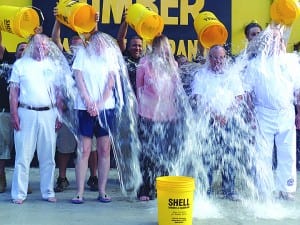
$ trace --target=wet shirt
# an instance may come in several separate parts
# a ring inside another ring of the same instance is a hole
[[[288,108],[292,106],[294,99],[294,94],[296,90],[299,90],[300,86],[300,71],[299,58],[294,54],[285,54],[278,57],[270,57],[265,59],[257,58],[251,61],[250,65],[247,68],[245,77],[246,81],[247,88],[251,91],[253,91],[254,103],[255,105],[275,110]]]
[[[14,53],[10,53],[5,50],[7,49],[5,49],[3,57],[3,60],[0,61],[0,105],[0,111],[4,111],[2,110],[9,112],[9,98],[8,83],[8,79],[10,75],[11,70],[10,69],[11,65],[13,64],[15,60],[15,56]]]
[[[67,60],[67,61],[70,67],[71,66],[72,66],[73,63],[75,58],[75,55],[71,53],[64,51],[63,50],[63,54]]]
[[[29,57],[22,57],[21,59],[17,60],[13,66],[12,71],[11,77],[8,81],[18,84],[20,89],[19,102],[28,105],[36,107],[41,107],[53,105],[55,104],[55,85],[59,83],[58,78],[58,72],[55,67],[50,61],[46,59],[41,61],[37,61]]]
[[[130,82],[134,92],[136,95],[136,72],[139,61],[139,59],[136,59],[127,55],[124,55],[124,58],[127,68]]]
[[[72,69],[81,71],[87,89],[92,101],[96,101],[101,99],[102,95],[104,92],[107,81],[108,81],[110,69],[114,67],[114,62],[108,62],[105,58],[100,56],[96,57],[88,55],[82,47],[77,53],[73,64]],[[115,106],[115,100],[112,92],[111,94],[104,104],[104,109],[113,109]],[[86,108],[82,99],[79,95],[76,101],[75,109],[86,110]]]
[[[205,111],[215,112],[219,114],[226,115],[230,109],[236,102],[236,97],[244,94],[244,90],[242,86],[242,83],[238,75],[227,73],[215,73],[204,68],[199,71],[199,72],[195,74],[195,78],[192,85],[192,95],[199,95],[201,99],[201,106],[205,107]]]
[[[140,61],[139,67],[137,69],[137,89],[138,111],[141,116],[150,119],[154,121],[170,121],[176,118],[176,113],[175,98],[176,86],[178,83],[179,77],[175,75],[169,74],[165,71],[161,70],[158,74],[155,69],[152,68],[148,58],[144,56]]]

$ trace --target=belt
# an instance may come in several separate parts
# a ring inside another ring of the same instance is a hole
[[[41,111],[46,111],[51,109],[52,108],[54,107],[52,106],[36,107],[28,105],[23,103],[19,103],[19,104],[18,106],[22,108],[25,108],[30,110]]]
[[[0,112],[3,112],[1,113],[6,112],[7,113],[11,111],[7,108],[0,108]]]

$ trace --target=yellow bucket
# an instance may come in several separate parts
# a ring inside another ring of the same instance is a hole
[[[287,25],[291,25],[300,14],[300,8],[298,0],[274,0],[272,4],[271,3],[270,11],[271,19],[275,22],[281,24]]]
[[[162,33],[164,26],[163,18],[153,11],[150,10],[141,4],[137,3],[131,5],[128,9],[126,18],[126,22],[130,25],[130,27],[134,29],[139,36],[146,40],[152,40],[157,36]]]
[[[157,199],[158,207],[158,225],[192,225],[193,205],[193,201],[195,185],[193,177],[175,176],[163,176],[156,178]]]
[[[34,29],[40,26],[40,22],[38,12],[32,8],[28,7],[20,7],[4,5],[0,5],[0,30],[14,34],[15,34],[21,37],[26,38],[34,34]]]
[[[198,39],[202,46],[206,48],[209,48],[214,45],[224,45],[228,37],[228,33],[226,28],[211,11],[203,11],[195,18],[194,23],[194,28],[198,36]]]
[[[57,4],[57,15],[56,17],[60,23],[61,23],[75,31],[79,33],[86,33],[90,32],[95,28],[96,24],[96,10],[90,5],[86,3],[79,2],[78,0],[60,0]]]

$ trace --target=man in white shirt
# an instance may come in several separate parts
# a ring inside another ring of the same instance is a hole
[[[59,85],[64,82],[59,78],[63,73],[65,77],[70,67],[63,68],[63,58],[62,54],[52,41],[51,43],[47,36],[40,34],[36,34],[31,39],[23,57],[15,62],[13,66],[10,82],[10,103],[11,119],[14,130],[14,139],[16,152],[15,167],[12,183],[11,195],[14,204],[22,204],[25,199],[26,201],[30,163],[37,148],[40,170],[40,182],[42,198],[49,202],[56,202],[55,194],[53,188],[55,165],[54,161],[56,142],[56,131],[61,125],[58,119],[58,112],[55,105],[60,105],[58,100],[59,94]]]
[[[236,168],[234,165],[237,158],[235,153],[239,151],[238,146],[234,146],[230,143],[239,143],[234,134],[236,127],[239,126],[234,118],[239,116],[239,104],[243,98],[244,92],[241,81],[238,74],[232,74],[226,67],[226,50],[221,46],[217,45],[211,47],[208,56],[208,62],[196,73],[194,81],[192,85],[192,94],[195,99],[195,108],[197,117],[204,120],[205,127],[200,127],[207,132],[205,136],[205,147],[203,147],[203,161],[207,173],[209,186],[207,192],[209,196],[212,191],[213,174],[215,170],[221,170],[223,194],[225,198],[235,201],[240,200],[235,192],[235,186]]]
[[[296,54],[287,54],[281,32],[277,27],[270,26],[259,34],[255,40],[249,43],[251,48],[256,50],[255,54],[255,58],[251,60],[246,69],[245,78],[249,91],[252,91],[255,110],[260,133],[256,134],[257,155],[256,170],[257,184],[261,195],[272,195],[272,189],[276,189],[279,198],[286,200],[292,200],[295,198],[294,193],[296,190],[296,130],[295,123],[298,128],[300,125],[300,113],[295,116],[294,101],[299,108],[299,101],[294,97],[298,95],[300,86],[300,76],[299,59]],[[277,150],[277,166],[275,183],[273,182],[272,165],[272,150],[275,142]],[[274,183],[277,187],[273,187]]]

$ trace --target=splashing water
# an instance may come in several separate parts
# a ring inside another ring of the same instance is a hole
[[[299,209],[296,204],[277,200],[276,185],[275,186],[276,172],[272,170],[272,155],[268,151],[269,147],[264,137],[257,139],[258,135],[261,135],[261,131],[255,119],[256,110],[249,106],[246,97],[244,100],[233,114],[227,115],[232,118],[233,123],[229,126],[227,131],[221,133],[224,138],[229,145],[236,150],[234,155],[226,155],[221,149],[222,161],[219,170],[215,172],[216,176],[213,187],[218,194],[221,190],[220,184],[221,176],[220,168],[226,165],[226,161],[231,164],[236,172],[236,186],[237,192],[242,198],[242,202],[238,203],[239,213],[235,213],[234,217],[238,217],[237,220],[243,219],[246,225],[248,220],[252,223],[253,218],[281,220],[286,219],[295,219],[299,218]],[[256,37],[249,45],[243,56],[238,57],[234,63],[229,65],[228,71],[230,75],[239,74],[243,82],[244,89],[248,91],[249,82],[260,82],[264,88],[262,91],[269,99],[273,96],[275,91],[277,95],[275,105],[285,106],[286,102],[280,100],[287,99],[287,96],[292,96],[289,91],[293,89],[286,85],[284,92],[278,90],[283,88],[282,82],[285,82],[285,77],[273,86],[268,85],[274,76],[282,76],[282,74],[297,82],[296,86],[300,87],[298,84],[300,79],[294,77],[300,75],[299,66],[299,56],[294,53],[284,54],[285,50],[283,42],[286,37],[283,35],[284,40],[279,36],[275,35],[271,27],[267,27],[266,30]],[[205,165],[201,165],[201,157],[205,154],[214,150],[214,143],[210,139],[219,134],[215,131],[208,130],[209,117],[201,107],[192,129],[198,131],[196,142],[190,141],[198,146],[192,147],[185,156],[185,160],[193,157],[192,161],[193,175],[197,180],[197,188],[198,194],[195,198],[195,204],[194,217],[200,219],[230,217],[236,208],[229,206],[230,202],[224,203],[213,197],[212,201],[198,196],[205,196],[208,185],[206,178],[202,178],[206,176],[206,170]],[[204,94],[210,96],[215,94],[215,92],[219,92],[218,97],[223,96],[219,105],[225,104],[227,100],[221,90],[213,90],[206,80],[205,75],[201,78],[202,84],[201,88]],[[205,157],[209,163],[220,163],[219,159],[213,156],[209,156]],[[245,120],[249,112],[254,119],[252,122]],[[232,89],[241,84],[233,82],[229,85]],[[257,71],[267,75],[263,77],[255,76]],[[266,151],[258,151],[256,147],[259,146]],[[279,73],[279,71],[284,71],[284,73]],[[205,110],[206,105],[202,106]],[[252,70],[252,74],[248,72]],[[297,102],[296,98],[293,102]]]
[[[84,66],[85,73],[84,80],[86,85],[89,85],[87,89],[92,102],[99,102],[100,106],[95,107],[97,111],[99,125],[109,130],[109,135],[112,141],[112,147],[116,162],[122,191],[124,195],[135,196],[138,188],[141,182],[141,176],[139,166],[138,157],[140,149],[140,144],[137,136],[136,107],[136,100],[128,79],[127,68],[119,48],[114,39],[109,35],[98,31],[91,36],[86,46],[79,49],[77,55],[77,62],[87,59]],[[114,108],[114,122],[112,127],[108,127],[108,119],[104,113],[99,112]],[[112,86],[112,90],[106,90],[108,86]]]

